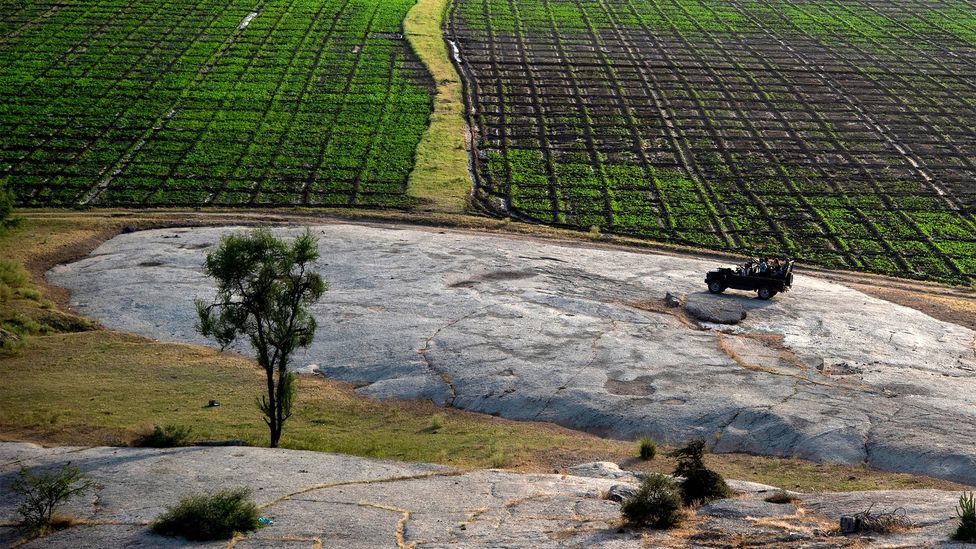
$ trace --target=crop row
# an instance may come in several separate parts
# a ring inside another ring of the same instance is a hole
[[[961,4],[912,0],[891,2],[823,0],[766,4],[736,0],[454,0],[448,31],[459,46],[476,142],[477,192],[484,206],[542,222],[751,253],[788,253],[820,264],[976,284],[976,96],[976,46],[966,22],[940,27]]]
[[[0,40],[0,94],[5,98],[0,113],[0,175],[24,205],[95,205],[304,204],[401,206],[408,202],[405,187],[417,143],[426,128],[432,105],[430,78],[401,38],[401,22],[412,0],[351,0],[173,1],[81,0],[32,3],[3,15]]]

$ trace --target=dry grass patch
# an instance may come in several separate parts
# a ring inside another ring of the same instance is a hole
[[[266,428],[253,402],[262,389],[262,374],[249,358],[203,347],[157,342],[107,330],[34,336],[20,354],[0,358],[0,375],[19,382],[0,385],[0,439],[35,441],[48,444],[97,445],[127,445],[157,424],[193,425],[193,439],[242,441],[262,446],[266,441]],[[442,409],[429,402],[379,401],[357,395],[353,386],[314,376],[300,376],[296,412],[282,438],[283,447],[394,459],[443,463],[466,469],[504,466],[527,472],[555,472],[585,461],[610,460],[630,469],[670,473],[676,464],[662,449],[657,459],[645,462],[634,456],[633,442],[609,440],[549,424],[512,421],[454,409]],[[960,489],[955,483],[910,475],[879,472],[855,466],[817,464],[802,460],[731,454],[705,455],[706,465],[727,477],[767,483],[801,491],[918,488]],[[431,431],[431,417],[443,417],[439,430]],[[208,407],[211,398],[220,401],[219,407]]]

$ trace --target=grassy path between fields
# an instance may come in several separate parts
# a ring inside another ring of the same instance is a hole
[[[404,19],[404,33],[412,48],[426,66],[436,84],[436,94],[429,126],[417,148],[415,164],[408,181],[408,194],[431,201],[430,210],[460,212],[466,208],[472,185],[468,163],[469,146],[460,78],[451,62],[441,28],[449,0],[419,0]]]

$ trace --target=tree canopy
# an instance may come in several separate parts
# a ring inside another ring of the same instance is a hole
[[[223,238],[217,248],[207,256],[204,267],[206,273],[217,282],[217,294],[212,302],[197,301],[198,332],[213,338],[224,348],[244,336],[256,351],[258,363],[267,373],[267,393],[258,402],[270,431],[271,447],[278,446],[284,422],[290,417],[295,394],[294,377],[287,369],[291,355],[295,350],[310,345],[316,329],[316,322],[307,307],[317,301],[327,289],[325,281],[311,269],[318,257],[317,240],[308,229],[289,245],[274,236],[268,230],[258,229],[246,234],[229,235]]]

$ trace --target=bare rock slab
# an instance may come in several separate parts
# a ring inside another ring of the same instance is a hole
[[[331,289],[313,311],[320,327],[308,352],[294,361],[297,370],[364,384],[360,391],[373,397],[428,398],[435,402],[516,419],[549,421],[627,440],[644,434],[666,444],[700,437],[710,438],[722,452],[747,452],[841,462],[864,462],[884,469],[921,473],[976,484],[976,352],[976,332],[823,280],[797,274],[793,290],[764,302],[745,292],[706,295],[703,274],[718,266],[715,261],[561,244],[541,240],[433,230],[336,224],[313,227],[322,247],[318,268]],[[209,344],[194,331],[194,298],[210,298],[214,289],[200,268],[206,253],[224,236],[244,228],[157,229],[118,236],[81,261],[52,269],[48,279],[71,290],[73,307],[109,327],[163,340]],[[665,307],[661,299],[668,291],[714,313],[707,318],[737,320],[737,325],[689,320],[686,309]],[[291,239],[303,229],[281,227],[276,234]]]
[[[952,508],[959,494],[931,490],[852,493],[798,494],[799,501],[788,504],[765,503],[763,493],[746,492],[735,498],[712,502],[698,509],[694,520],[677,532],[629,529],[620,519],[620,503],[606,498],[614,487],[631,489],[637,485],[607,478],[546,474],[525,474],[496,470],[463,472],[435,465],[394,462],[321,453],[265,448],[186,448],[168,449],[90,448],[48,449],[29,444],[0,443],[0,543],[6,546],[21,544],[22,537],[13,527],[18,501],[8,488],[22,466],[37,470],[54,469],[69,460],[97,483],[95,492],[70,504],[63,512],[79,519],[82,524],[27,543],[22,547],[183,547],[186,540],[157,536],[148,529],[150,521],[185,495],[243,486],[251,488],[263,516],[273,518],[274,524],[236,539],[233,547],[463,548],[604,547],[610,548],[767,546],[802,547],[913,547],[945,544],[954,523]],[[835,526],[839,514],[900,506],[915,527],[893,535],[837,536]],[[606,464],[588,464],[579,470],[617,472]],[[194,543],[195,547],[227,547],[226,542]]]

